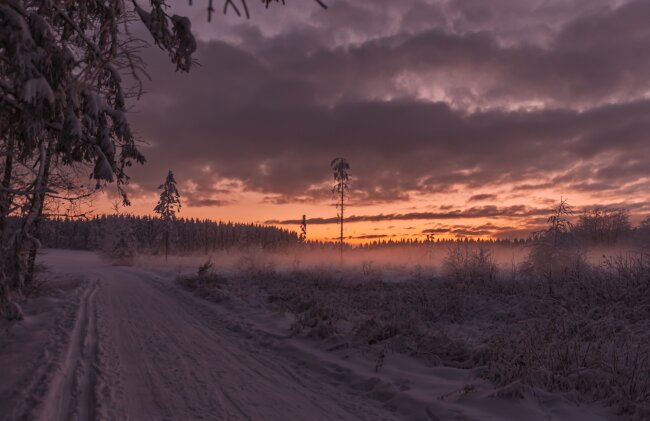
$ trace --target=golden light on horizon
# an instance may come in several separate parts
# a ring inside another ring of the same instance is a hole
[[[409,192],[409,200],[389,203],[372,203],[367,205],[355,202],[355,198],[351,195],[344,224],[346,243],[359,244],[377,241],[424,240],[427,234],[433,234],[436,239],[451,239],[464,238],[479,239],[522,238],[544,225],[546,215],[562,196],[550,188],[536,189],[533,194],[521,194],[513,184],[502,184],[489,189],[475,190],[458,186],[445,193],[432,194]],[[229,186],[237,186],[235,190],[215,196],[214,200],[224,203],[218,206],[195,206],[184,202],[179,217],[208,219],[216,221],[265,224],[297,232],[302,214],[307,216],[308,240],[338,242],[339,224],[333,219],[338,215],[333,200],[272,202],[268,200],[268,195],[244,190],[241,183],[228,179]],[[157,198],[157,193],[141,193],[137,185],[131,207],[123,208],[124,212],[139,215],[150,215]],[[604,198],[576,192],[563,195],[577,211]],[[113,212],[111,200],[106,193],[100,193],[94,204],[94,214],[109,214]],[[190,180],[184,183],[180,181],[182,201],[184,190],[191,193],[196,191],[198,185]],[[618,197],[609,198],[609,204],[618,205]],[[633,213],[632,220],[639,220],[642,216]]]

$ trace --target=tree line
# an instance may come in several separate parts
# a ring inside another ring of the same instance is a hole
[[[207,254],[215,251],[236,248],[258,247],[264,249],[275,250],[297,244],[299,240],[297,233],[288,230],[263,225],[226,222],[217,222],[205,219],[179,218],[168,221],[158,217],[125,215],[101,215],[88,220],[63,218],[47,219],[42,222],[39,234],[43,247],[85,250],[102,250],[110,253],[119,244],[122,237],[130,237],[129,247],[133,247],[138,253],[164,255],[166,247],[178,254],[203,253]],[[170,242],[165,242],[166,235]]]

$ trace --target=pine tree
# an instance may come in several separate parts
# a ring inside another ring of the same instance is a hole
[[[335,158],[330,165],[333,172],[335,183],[332,192],[340,196],[340,200],[335,206],[339,209],[340,233],[340,261],[342,265],[343,259],[344,233],[343,227],[344,219],[345,197],[345,193],[349,191],[349,176],[348,171],[350,170],[350,166],[345,158]]]
[[[164,224],[165,262],[168,258],[169,246],[169,235],[171,227],[171,222],[176,219],[176,213],[180,211],[181,208],[180,195],[177,189],[175,179],[171,170],[170,169],[164,183],[157,188],[161,191],[160,198],[154,210],[155,213],[159,214]]]

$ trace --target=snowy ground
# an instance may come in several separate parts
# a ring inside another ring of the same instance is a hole
[[[275,313],[262,306],[248,306],[234,299],[218,305],[196,297],[173,282],[179,270],[166,266],[114,267],[91,253],[49,250],[40,259],[52,271],[52,287],[27,303],[25,321],[0,324],[0,415],[1,419],[76,420],[106,419],[155,420],[353,420],[405,419],[410,420],[581,420],[616,419],[603,408],[579,406],[553,395],[526,395],[518,399],[494,397],[494,389],[471,370],[427,366],[406,356],[395,355],[377,372],[375,359],[358,352],[337,349],[327,343],[290,334],[291,319],[282,313]]]

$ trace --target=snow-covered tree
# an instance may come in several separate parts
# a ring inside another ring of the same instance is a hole
[[[10,290],[22,290],[29,274],[29,256],[39,245],[37,230],[47,196],[56,194],[51,182],[53,170],[58,167],[74,167],[77,172],[88,174],[98,187],[114,181],[126,205],[128,200],[123,187],[128,181],[127,170],[132,164],[145,162],[126,118],[127,98],[142,94],[141,76],[145,74],[139,52],[147,43],[130,35],[129,28],[138,20],[144,23],[154,43],[168,54],[178,70],[188,72],[193,65],[196,45],[188,18],[169,14],[166,0],[86,0],[82,1],[2,0],[0,6],[0,195],[0,313],[8,298]],[[240,6],[248,17],[248,9],[244,1],[223,0],[224,11],[233,9],[238,15]],[[8,231],[7,219],[10,215],[20,217],[22,222]],[[208,17],[214,12],[213,1],[208,0]],[[125,80],[136,81],[132,86],[126,85]],[[272,0],[262,0],[268,5]]]
[[[3,238],[1,272],[0,301],[6,301],[9,289],[21,290],[29,276],[28,257],[39,244],[36,229],[43,212],[46,195],[54,193],[51,183],[54,166],[88,167],[87,171],[98,187],[107,182],[115,182],[124,200],[128,202],[122,186],[129,180],[125,170],[134,163],[145,162],[125,116],[127,99],[130,94],[140,94],[139,85],[133,90],[123,84],[123,74],[131,74],[131,80],[140,80],[142,64],[136,52],[145,44],[129,35],[127,28],[136,15],[144,22],[156,43],[168,52],[179,70],[188,71],[192,64],[192,54],[196,47],[187,18],[166,15],[164,1],[151,1],[146,11],[137,2],[92,0],[81,2],[65,0],[53,2],[30,0],[9,0],[0,2],[0,134],[0,158],[4,159],[0,193],[0,234]],[[11,234],[5,233],[7,215],[22,216],[21,223]]]
[[[165,258],[166,262],[168,257],[171,223],[176,217],[176,213],[180,211],[181,207],[180,196],[176,186],[176,182],[173,174],[170,169],[165,181],[165,182],[157,188],[161,191],[159,200],[154,209],[155,213],[159,214],[164,224],[164,236]]]

